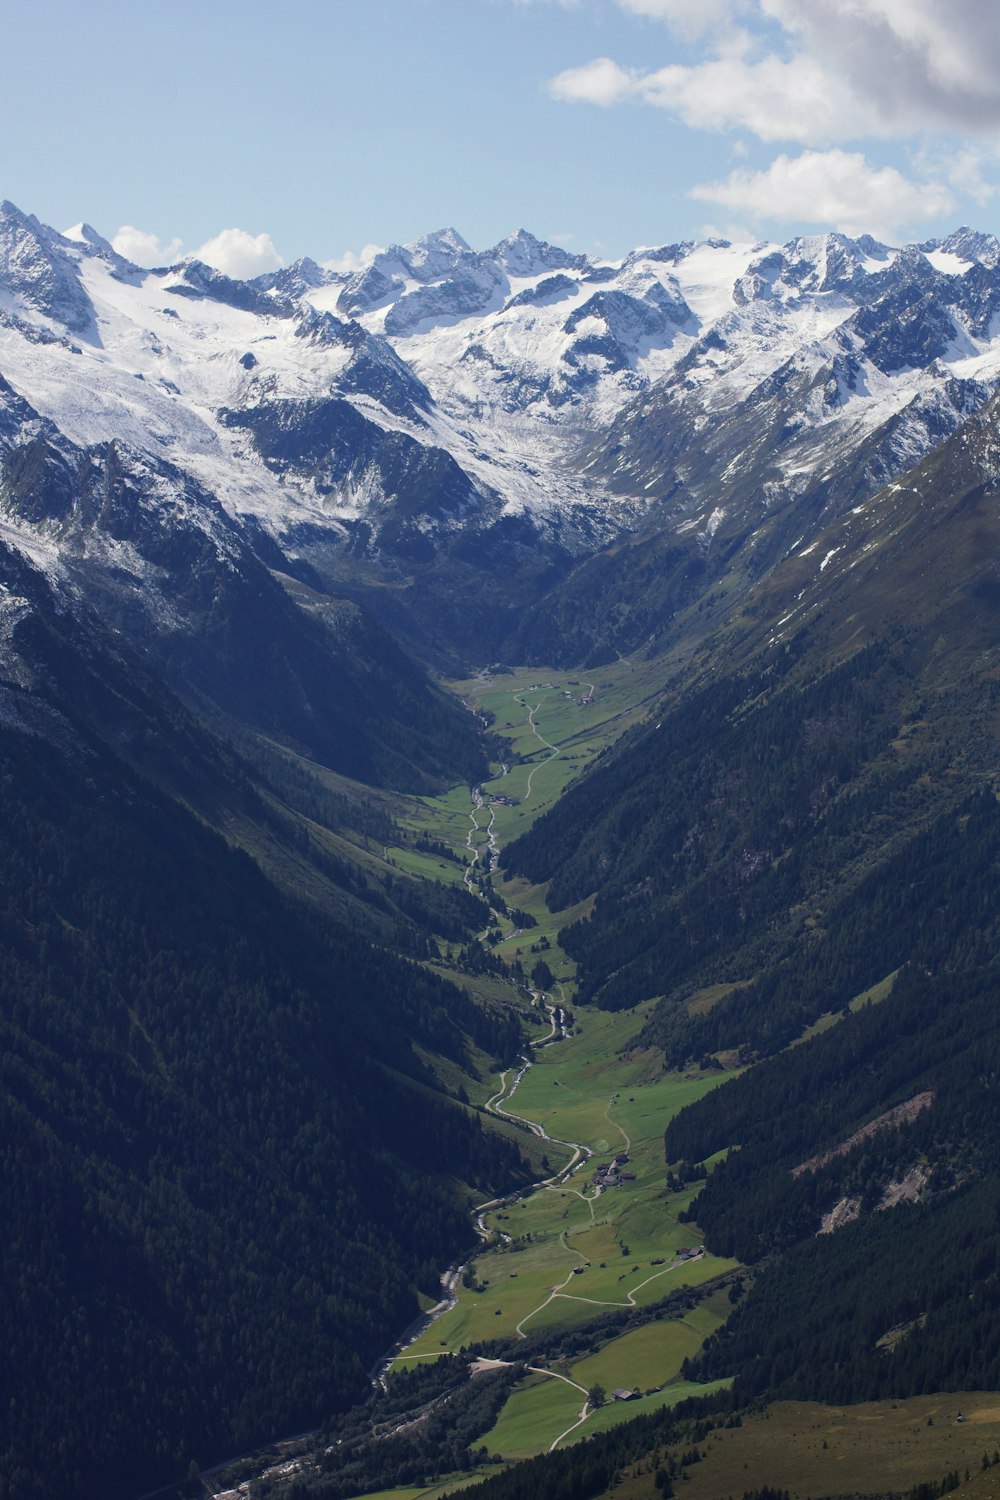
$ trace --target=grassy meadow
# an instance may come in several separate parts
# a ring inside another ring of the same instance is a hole
[[[940,1482],[948,1473],[971,1474],[970,1495],[997,1493],[1000,1466],[982,1473],[982,1454],[992,1455],[1000,1444],[1000,1395],[963,1392],[841,1407],[801,1402],[780,1402],[743,1418],[742,1427],[715,1430],[699,1445],[703,1459],[685,1470],[684,1500],[710,1500],[767,1486],[788,1490],[792,1500],[815,1496],[905,1493],[919,1484]],[[615,1492],[616,1500],[653,1500],[657,1493],[651,1472],[625,1474]]]
[[[496,1097],[501,1107],[544,1128],[552,1142],[531,1140],[533,1160],[553,1175],[569,1160],[564,1142],[581,1143],[591,1155],[565,1182],[543,1186],[490,1211],[484,1219],[495,1240],[471,1264],[455,1306],[431,1325],[397,1362],[397,1369],[482,1341],[523,1338],[548,1328],[572,1327],[611,1311],[649,1307],[677,1288],[702,1286],[736,1265],[704,1254],[697,1229],[678,1220],[693,1194],[667,1192],[662,1133],[671,1115],[721,1082],[721,1074],[661,1074],[659,1056],[630,1049],[650,1004],[628,1013],[578,1012],[571,1036],[545,1045],[550,1030],[540,1005],[524,1014],[536,1046],[534,1063],[510,1093],[516,1071],[482,1076],[467,1091],[475,1105]],[[442,844],[465,861],[486,849],[488,823],[500,848],[524,831],[610,742],[638,719],[659,685],[661,668],[620,662],[587,675],[534,669],[481,677],[452,686],[478,711],[490,715],[497,741],[496,775],[482,786],[483,805],[474,809],[471,788],[458,787],[441,797],[410,799],[403,816],[408,835]],[[600,1406],[567,1440],[576,1439],[693,1393],[679,1378],[683,1362],[722,1321],[728,1306],[720,1296],[691,1309],[686,1317],[657,1320],[614,1338],[552,1375],[530,1374],[515,1390],[483,1443],[506,1461],[544,1451],[577,1421],[590,1385],[640,1387],[642,1399]],[[507,920],[493,951],[510,962],[519,957],[528,971],[539,952],[556,975],[551,999],[571,1008],[574,967],[558,946],[559,929],[587,913],[589,901],[567,912],[549,913],[543,887],[496,878],[496,887],[510,907],[529,913],[538,925],[519,931]],[[416,850],[410,842],[387,853],[400,868],[437,878],[462,879],[463,867],[440,853]],[[598,1192],[592,1182],[595,1165],[627,1152],[633,1180]],[[499,976],[472,977],[484,1004],[509,1002],[512,992]]]
[[[690,1202],[691,1192],[669,1193],[665,1187],[662,1136],[666,1122],[680,1107],[718,1085],[720,1074],[662,1075],[650,1055],[620,1050],[642,1025],[642,1011],[627,1016],[587,1010],[578,1015],[578,1029],[571,1037],[537,1049],[535,1065],[524,1076],[506,1107],[544,1126],[550,1135],[583,1143],[602,1161],[624,1151],[636,1180],[597,1193],[592,1184],[593,1158],[563,1183],[540,1188],[487,1214],[486,1226],[511,1239],[482,1253],[471,1266],[473,1285],[461,1288],[456,1306],[435,1322],[401,1358],[400,1365],[484,1340],[523,1337],[547,1328],[575,1326],[610,1310],[648,1307],[678,1287],[703,1285],[736,1265],[702,1253],[698,1231],[677,1218]],[[720,1304],[695,1307],[685,1318],[656,1321],[609,1341],[565,1370],[578,1385],[637,1386],[645,1393],[641,1401],[611,1404],[593,1413],[578,1430],[579,1437],[677,1399],[681,1364],[723,1320],[725,1305]],[[577,1419],[583,1394],[561,1380],[534,1375],[515,1391],[485,1442],[491,1451],[509,1459],[544,1450]],[[555,1171],[560,1160],[550,1147],[550,1165]]]

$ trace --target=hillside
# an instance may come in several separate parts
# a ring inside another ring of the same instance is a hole
[[[740,1063],[747,1071],[675,1117],[665,1133],[669,1182],[697,1189],[690,1211],[712,1251],[756,1268],[740,1307],[684,1370],[694,1380],[733,1377],[735,1403],[788,1397],[837,1403],[993,1388],[999,1378],[989,1352],[999,1252],[993,1109],[996,1062],[998,817],[996,794],[996,404],[991,402],[915,470],[836,521],[772,570],[716,631],[707,630],[673,676],[648,725],[632,733],[505,854],[509,869],[548,883],[555,910],[597,891],[592,915],[560,934],[561,945],[579,961],[581,994],[610,1009],[656,999],[641,1039],[662,1049],[667,1062]]]
[[[910,843],[975,791],[992,785],[995,752],[993,652],[996,640],[993,582],[996,407],[993,403],[912,473],[829,527],[777,567],[714,632],[702,626],[701,640],[674,672],[651,721],[566,796],[556,810],[506,853],[510,868],[552,883],[551,903],[558,908],[599,890],[594,915],[563,938],[580,963],[583,994],[613,1006],[670,991],[681,999],[701,984],[757,981],[772,1011],[771,988],[763,977],[794,951],[835,944],[836,926],[873,919],[870,888],[895,858],[904,868]],[[844,981],[858,992],[900,965],[927,913],[915,910],[910,934],[890,922],[885,953],[858,942],[861,967]],[[724,1035],[724,1016],[751,1002],[735,996],[699,1022],[712,1049],[759,1040],[736,1024]],[[788,1041],[812,1004],[828,1010],[841,1002],[827,961],[828,994],[804,999]]]
[[[372,942],[353,926],[292,899],[184,805],[212,803],[216,816],[267,826],[266,806],[251,776],[94,617],[67,615],[39,573],[4,551],[2,763],[3,1084],[5,1233],[0,1311],[8,1353],[3,1398],[8,1411],[0,1467],[9,1495],[130,1494],[184,1474],[189,1464],[322,1419],[356,1393],[369,1363],[416,1312],[418,1291],[434,1291],[440,1267],[467,1240],[467,1192],[524,1180],[518,1151],[445,1093],[423,1058],[429,1052],[469,1069],[474,1048],[506,1050],[517,1044],[517,1019],[484,1013],[460,991]]]

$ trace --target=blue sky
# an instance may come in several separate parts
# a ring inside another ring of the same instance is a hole
[[[238,275],[306,254],[331,262],[452,224],[476,247],[488,246],[519,225],[575,249],[617,257],[633,247],[714,233],[776,238],[833,227],[897,240],[940,234],[961,222],[1000,228],[1000,8],[991,0],[272,0],[87,0],[37,0],[5,9],[1,194],[61,229],[85,218],[139,260],[198,251]]]

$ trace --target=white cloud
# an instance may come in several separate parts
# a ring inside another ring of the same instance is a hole
[[[369,264],[383,251],[384,247],[370,243],[365,245],[360,252],[346,251],[341,256],[328,259],[322,263],[324,268],[341,273],[354,273]]]
[[[550,81],[549,88],[553,97],[561,101],[591,103],[606,107],[632,97],[636,93],[637,82],[636,77],[608,58],[599,58],[580,67],[565,70]]]
[[[222,231],[193,252],[194,257],[234,278],[246,279],[280,267],[284,263],[268,234],[262,233],[255,236],[239,228],[231,228]],[[110,243],[117,252],[137,265],[144,267],[164,266],[176,262],[182,255],[184,245],[178,237],[165,244],[156,235],[129,225],[122,225]]]
[[[781,25],[792,43],[822,64],[829,73],[840,78],[883,134],[907,133],[935,128],[990,132],[1000,127],[1000,10],[987,0],[758,0],[763,14]]]
[[[708,130],[747,129],[766,141],[787,140],[813,147],[877,136],[907,136],[935,129],[989,134],[1000,131],[1000,7],[987,0],[615,0],[623,11],[658,19],[690,37],[710,35],[697,61],[634,73],[606,56],[558,75],[550,86],[556,98],[606,105],[635,99],[667,109],[687,125]]]
[[[862,154],[835,149],[826,152],[806,151],[796,158],[780,155],[767,170],[756,172],[737,170],[722,182],[694,187],[689,196],[724,207],[751,220],[799,221],[832,227],[853,236],[866,231],[891,240],[901,227],[951,212],[956,205],[948,188],[937,182],[914,182],[892,167],[877,168],[870,165]]]
[[[997,187],[983,175],[991,164],[995,169],[1000,152],[997,147],[985,150],[977,144],[968,144],[955,148],[942,148],[932,144],[914,155],[914,164],[923,177],[937,177],[947,181],[956,192],[971,199],[981,207],[997,194]]]
[[[634,96],[670,111],[689,126],[710,131],[745,129],[764,141],[795,140],[821,144],[844,137],[844,121],[854,114],[852,99],[839,80],[830,76],[815,60],[804,57],[790,62],[773,55],[754,62],[739,56],[720,57],[696,66],[670,65],[633,81]]]
[[[742,128],[767,141],[797,139],[826,142],[841,136],[844,116],[852,110],[852,98],[811,61],[787,62],[772,55],[754,63],[735,53],[696,66],[672,65],[646,73],[630,72],[606,57],[560,73],[550,83],[550,93],[561,101],[591,103],[606,107],[626,101],[643,102],[668,110],[690,127],[716,132]]]
[[[248,279],[280,267],[283,263],[268,233],[253,235],[240,228],[230,228],[223,230],[194,252],[195,257],[227,275],[237,279]]]
[[[122,225],[110,242],[116,251],[135,265],[146,268],[169,265],[180,256],[182,249],[181,239],[175,238],[165,244],[154,234],[139,229],[131,225]]]

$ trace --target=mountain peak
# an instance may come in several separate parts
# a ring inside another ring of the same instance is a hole
[[[586,257],[573,255],[561,248],[541,240],[523,228],[518,228],[489,251],[488,256],[502,264],[509,274],[517,276],[535,275],[545,271],[573,268],[582,268],[586,263]]]
[[[445,250],[454,253],[465,253],[471,251],[471,247],[461,234],[453,227],[445,227],[419,237],[415,240],[407,243],[405,248],[413,254],[423,251]]]
[[[26,215],[10,201],[4,200],[0,205],[0,285],[14,295],[22,307],[62,325],[74,332],[90,336],[94,322],[93,308],[80,280],[76,264],[63,247],[62,237],[44,225],[33,215]]]
[[[61,232],[62,238],[86,245],[107,258],[120,259],[112,244],[87,222],[81,222]]]
[[[419,280],[434,280],[448,273],[458,261],[474,253],[464,238],[454,228],[448,227],[433,232],[407,244],[403,249],[405,261],[414,277]]]
[[[940,242],[939,249],[973,262],[979,262],[991,268],[1000,264],[1000,242],[993,234],[976,231],[966,226],[961,226]]]

